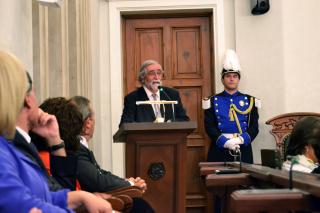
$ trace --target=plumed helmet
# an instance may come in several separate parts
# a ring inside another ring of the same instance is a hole
[[[226,52],[223,64],[223,68],[221,73],[221,77],[223,78],[225,74],[230,73],[237,73],[239,75],[239,79],[241,76],[240,71],[241,69],[239,61],[237,55],[235,51],[231,49],[228,49]]]

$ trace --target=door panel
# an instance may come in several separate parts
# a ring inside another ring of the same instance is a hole
[[[125,93],[126,95],[140,86],[137,78],[140,66],[146,59],[153,59],[157,61],[162,65],[165,72],[163,81],[163,85],[177,89],[179,92],[184,106],[189,117],[198,124],[198,128],[188,137],[187,146],[187,170],[185,176],[187,185],[186,189],[187,193],[186,196],[187,212],[203,212],[206,208],[206,192],[203,180],[200,179],[198,163],[201,161],[205,161],[209,142],[204,129],[203,112],[201,105],[201,98],[210,95],[214,86],[211,81],[211,73],[213,69],[211,49],[213,48],[210,39],[212,36],[210,25],[211,16],[205,17],[161,18],[138,18],[124,17],[124,69]]]
[[[200,54],[201,54],[199,46],[200,46],[199,28],[177,28],[172,30],[172,51],[173,77],[174,79],[193,78],[197,78],[201,77],[200,64]]]

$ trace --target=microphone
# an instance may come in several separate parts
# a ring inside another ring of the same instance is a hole
[[[240,154],[239,155],[239,170],[241,173],[242,169],[242,160],[240,147],[237,147],[236,149],[236,153]]]
[[[289,188],[290,190],[293,189],[293,182],[292,178],[293,168],[294,165],[299,163],[296,157],[294,156],[292,156],[288,155],[287,158],[287,160],[291,161],[291,163],[289,173]]]
[[[159,85],[158,88],[160,91],[161,92],[170,100],[168,101],[172,101],[172,100],[169,95],[165,92],[163,87]],[[172,103],[171,107],[172,105],[172,112],[173,116],[172,121],[175,121],[175,115],[174,104]],[[164,107],[165,109],[165,106]]]
[[[241,152],[240,147],[236,147],[235,151],[234,149],[234,154],[231,153],[229,149],[229,154],[234,157],[235,162],[236,161],[236,157],[239,157],[239,168],[237,169],[238,168],[233,168],[227,167],[226,158],[226,151],[223,153],[225,154],[224,157],[224,167],[226,167],[226,169],[222,169],[218,170],[215,171],[215,174],[234,174],[241,173],[242,169],[242,167]]]

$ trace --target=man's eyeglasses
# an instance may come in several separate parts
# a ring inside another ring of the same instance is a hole
[[[147,73],[148,76],[157,76],[155,75],[159,76],[162,76],[164,72],[163,70],[148,70]]]

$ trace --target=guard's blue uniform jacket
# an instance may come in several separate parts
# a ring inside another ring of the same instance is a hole
[[[236,119],[230,119],[230,105],[233,104],[235,105],[237,109],[243,112],[249,108],[251,96],[237,92],[235,94],[231,95],[225,91],[210,98],[211,107],[205,110],[205,126],[207,134],[209,135],[212,141],[208,154],[207,161],[233,161],[234,157],[230,155],[228,150],[223,148],[224,144],[229,139],[222,134],[225,133],[234,134],[236,133],[241,136],[244,140],[244,144],[240,146],[242,161],[248,163],[253,163],[253,159],[252,152],[251,143],[257,135],[259,130],[258,127],[258,119],[259,117],[257,109],[253,104],[251,111],[244,115],[237,112],[236,113],[239,123],[239,125],[237,125]],[[239,127],[241,127],[241,134]]]

